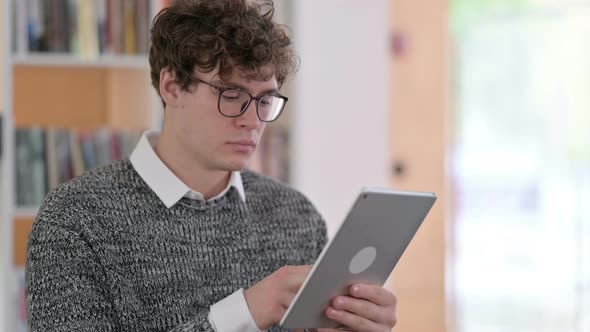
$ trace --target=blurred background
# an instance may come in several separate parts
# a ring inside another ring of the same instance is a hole
[[[399,296],[397,331],[410,332],[590,332],[590,42],[590,0],[321,0],[275,0],[277,19],[290,27],[301,64],[300,72],[282,90],[290,98],[285,115],[269,128],[250,167],[286,182],[307,194],[327,220],[332,236],[363,185],[436,192],[440,198],[385,285]],[[49,189],[89,169],[129,155],[143,130],[161,127],[162,107],[149,83],[149,21],[168,1],[158,0],[0,0],[0,70],[1,148],[0,331],[26,331],[23,292],[26,239],[38,208]]]

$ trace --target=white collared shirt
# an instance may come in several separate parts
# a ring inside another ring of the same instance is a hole
[[[147,131],[142,136],[130,157],[130,161],[137,172],[164,204],[168,209],[176,204],[181,198],[186,197],[199,200],[204,200],[202,194],[191,189],[170,170],[159,157],[153,149],[159,137],[159,133],[154,131]],[[218,195],[210,199],[211,200],[224,196],[232,186],[236,188],[243,202],[247,201],[246,199],[240,172],[234,170],[231,174],[227,187]]]
[[[155,152],[154,147],[160,134],[154,131],[146,131],[142,136],[130,157],[131,163],[136,171],[167,208],[172,208],[181,198],[186,197],[197,200],[204,200],[203,194],[193,190],[180,180],[163,162]],[[244,296],[243,289],[240,289],[210,307],[209,320],[217,332],[231,332],[235,331],[260,332],[251,315]],[[242,201],[246,201],[241,175],[239,171],[232,171],[227,187],[218,195],[210,199],[211,200],[224,196],[232,186],[236,188]]]

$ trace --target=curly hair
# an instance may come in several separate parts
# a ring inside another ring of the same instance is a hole
[[[200,71],[207,72],[219,68],[218,74],[222,80],[231,77],[237,69],[245,73],[249,79],[268,80],[275,76],[280,87],[287,77],[297,71],[299,62],[291,47],[291,41],[283,26],[273,22],[274,6],[271,0],[262,1],[240,0],[178,0],[172,2],[170,6],[160,11],[153,20],[151,31],[151,44],[149,57],[152,84],[159,94],[160,71],[165,68],[173,72],[179,85],[186,91],[194,81],[193,72],[196,66]]]

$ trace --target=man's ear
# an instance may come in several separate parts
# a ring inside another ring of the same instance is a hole
[[[176,77],[175,73],[167,68],[163,68],[160,73],[160,77],[159,86],[160,94],[166,105],[172,108],[178,108],[181,103],[179,99],[182,91],[180,85],[176,81]]]

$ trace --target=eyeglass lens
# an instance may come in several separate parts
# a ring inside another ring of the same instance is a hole
[[[251,98],[249,94],[243,91],[237,90],[225,90],[220,97],[219,107],[222,114],[232,117],[238,116],[244,112],[249,105]],[[285,103],[284,99],[274,95],[266,94],[259,98],[257,107],[258,115],[261,121],[273,121],[280,115]]]

